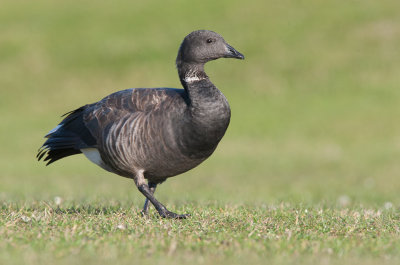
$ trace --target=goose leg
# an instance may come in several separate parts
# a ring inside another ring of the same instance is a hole
[[[179,219],[185,219],[190,215],[184,214],[182,214],[182,215],[174,213],[170,211],[153,196],[155,186],[152,193],[151,189],[144,179],[144,170],[139,170],[134,178],[134,180],[136,185],[139,190],[146,198],[148,200],[152,203],[158,212],[160,216],[164,218]],[[152,186],[151,184],[150,182],[150,186]]]
[[[149,199],[147,198],[146,197],[145,201],[142,211],[142,215],[147,215],[148,213]],[[150,182],[148,182],[148,186],[152,195],[154,196],[154,193],[157,186],[157,184]]]
[[[142,184],[138,186],[139,191],[152,203],[158,212],[160,216],[164,218],[179,219],[185,219],[190,215],[186,214],[177,214],[168,210],[165,206],[158,201],[156,200],[149,187],[147,184]]]

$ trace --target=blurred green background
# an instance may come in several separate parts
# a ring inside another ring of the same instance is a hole
[[[232,109],[232,122],[225,137],[212,157],[194,170],[167,181],[157,190],[157,197],[166,204],[216,201],[224,203],[267,204],[284,201],[303,204],[348,204],[382,206],[388,201],[397,207],[400,203],[400,124],[398,120],[400,113],[400,1],[316,1],[260,1],[121,1],[19,1],[3,0],[0,9],[0,201],[52,200],[56,196],[75,201],[122,201],[140,208],[143,198],[131,181],[104,171],[88,161],[81,155],[67,158],[47,167],[35,159],[36,152],[43,142],[43,136],[61,120],[60,115],[87,103],[94,102],[115,91],[133,87],[180,87],[174,63],[178,48],[184,36],[193,30],[208,29],[218,32],[234,47],[246,56],[246,60],[219,60],[208,64],[205,71],[228,98]]]

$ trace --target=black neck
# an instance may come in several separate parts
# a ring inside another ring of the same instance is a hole
[[[218,99],[222,96],[222,93],[216,88],[207,75],[204,71],[204,64],[196,64],[180,63],[182,64],[177,64],[178,68],[178,72],[180,80],[187,94],[190,101],[190,110],[193,111],[206,108],[209,103],[218,103]]]
[[[178,61],[177,62],[177,67],[180,80],[181,83],[183,87],[187,90],[191,83],[190,80],[198,79],[199,80],[208,79],[208,77],[204,70],[204,64],[200,63],[189,63]]]
[[[194,156],[190,150],[196,150],[198,156],[202,156],[206,157],[211,154],[224,134],[229,123],[230,117],[230,110],[229,105],[226,99],[220,91],[214,85],[209,79],[204,70],[204,64],[194,64],[182,63],[177,60],[177,66],[180,80],[189,98],[189,104],[188,108],[191,118],[188,119],[189,123],[182,127],[185,135],[191,136],[182,140],[182,152],[189,152],[188,156]]]

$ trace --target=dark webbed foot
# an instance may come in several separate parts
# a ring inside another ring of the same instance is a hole
[[[167,211],[160,213],[159,211],[160,216],[164,218],[171,219],[185,219],[191,216],[189,215],[191,214],[177,214],[173,212],[166,210]]]

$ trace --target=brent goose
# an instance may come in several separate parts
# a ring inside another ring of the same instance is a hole
[[[86,105],[67,113],[65,119],[45,136],[47,139],[37,154],[38,161],[46,155],[47,165],[62,158],[72,155],[82,153],[91,161],[106,170],[124,177],[133,179],[138,189],[146,198],[142,212],[147,215],[149,200],[163,218],[186,218],[188,214],[177,214],[170,211],[153,196],[156,186],[169,178],[185,172],[197,166],[213,153],[224,134],[230,121],[230,108],[226,98],[209,79],[204,70],[204,63],[220,58],[231,58],[244,59],[244,56],[227,43],[218,33],[205,30],[199,30],[191,33],[185,37],[179,49],[176,61],[180,81],[184,89],[168,88],[133,88],[114,93],[95,103]]]

